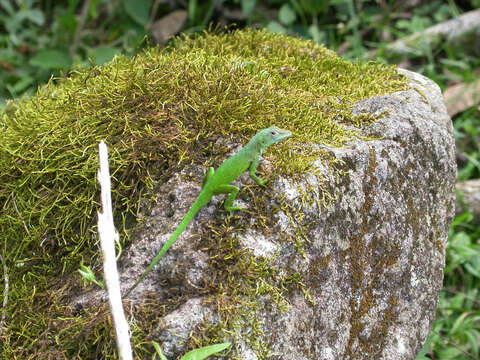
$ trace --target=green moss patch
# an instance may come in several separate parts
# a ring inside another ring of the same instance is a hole
[[[364,64],[350,63],[323,47],[312,42],[261,31],[246,30],[223,34],[206,34],[192,38],[179,38],[167,49],[150,49],[132,59],[120,56],[104,66],[72,71],[68,77],[52,80],[33,97],[9,104],[0,116],[0,210],[1,254],[6,262],[10,279],[10,294],[0,352],[10,358],[43,358],[53,350],[57,356],[89,358],[97,350],[107,357],[114,352],[101,338],[111,336],[105,318],[97,314],[76,312],[61,305],[63,297],[72,296],[79,281],[71,277],[66,283],[64,277],[75,272],[81,262],[94,267],[100,263],[95,233],[98,187],[96,177],[98,165],[97,146],[103,138],[109,147],[114,206],[117,227],[122,234],[135,222],[140,201],[155,183],[164,181],[190,163],[219,166],[229,148],[215,141],[219,138],[245,143],[260,129],[274,124],[295,133],[292,139],[273,148],[267,155],[278,169],[289,175],[302,176],[309,168],[313,158],[325,155],[304,146],[313,143],[340,146],[359,134],[353,129],[376,120],[371,114],[353,117],[352,106],[361,99],[406,89],[406,80],[397,74],[394,68],[372,63]]]

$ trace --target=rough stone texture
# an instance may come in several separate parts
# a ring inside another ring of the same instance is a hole
[[[309,241],[304,247],[305,257],[300,256],[290,242],[278,241],[282,235],[296,233],[286,214],[279,210],[273,215],[276,225],[266,235],[252,228],[235,233],[241,245],[251,250],[250,256],[271,257],[270,263],[286,273],[299,273],[313,300],[308,302],[300,288],[290,291],[286,300],[289,306],[286,312],[280,313],[268,295],[259,295],[257,315],[265,332],[261,341],[269,346],[272,359],[324,360],[345,359],[413,359],[424,343],[434,319],[437,297],[442,285],[448,227],[454,214],[454,206],[456,170],[451,121],[447,114],[438,85],[418,74],[401,71],[411,79],[413,90],[367,99],[355,105],[355,112],[387,112],[386,116],[362,130],[364,135],[381,140],[355,140],[343,148],[327,149],[340,161],[338,182],[321,161],[316,164],[325,175],[336,198],[327,209],[300,202],[301,190],[320,182],[313,174],[299,185],[279,176],[270,186],[272,192],[285,194],[285,201],[301,209],[305,216],[295,219],[296,225],[304,228]],[[202,251],[201,239],[204,222],[219,215],[217,209],[224,197],[215,197],[210,204],[200,211],[195,219],[143,283],[138,286],[131,298],[135,299],[152,290],[161,300],[180,294],[184,299],[177,308],[166,316],[158,327],[156,340],[161,343],[167,356],[172,359],[182,352],[186,339],[202,324],[217,324],[216,305],[205,301],[213,295],[194,289],[205,289],[202,284],[213,281],[208,270],[209,256]],[[136,231],[133,247],[124,254],[122,282],[125,289],[130,286],[173,232],[199,191],[198,182],[184,182],[179,175],[163,185],[157,194],[157,204]],[[235,338],[238,329],[231,329],[232,338],[239,359],[257,359],[258,355],[245,339]],[[199,167],[192,167],[184,171],[201,180],[203,170]],[[245,174],[239,182],[251,182]],[[254,211],[248,215],[255,221]],[[272,201],[267,207],[276,207]]]

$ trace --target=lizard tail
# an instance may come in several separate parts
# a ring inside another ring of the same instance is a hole
[[[168,250],[179,236],[185,229],[193,219],[198,211],[210,201],[213,195],[214,194],[206,193],[202,191],[197,198],[175,231],[170,237],[168,241],[164,244],[160,251],[144,272],[141,275],[137,280],[133,286],[129,288],[127,292],[125,293],[125,297],[129,295],[134,288],[143,280],[158,262],[160,259]]]

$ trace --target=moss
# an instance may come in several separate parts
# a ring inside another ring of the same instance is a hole
[[[108,322],[94,311],[77,313],[60,304],[80,285],[76,278],[64,286],[64,276],[73,273],[82,261],[89,266],[99,263],[95,232],[98,187],[96,181],[98,142],[103,139],[108,143],[111,168],[115,222],[123,235],[135,223],[140,202],[154,185],[164,181],[189,163],[201,163],[206,166],[219,165],[228,150],[227,146],[215,141],[220,137],[244,143],[259,129],[273,124],[294,131],[294,139],[272,149],[267,155],[275,168],[289,176],[301,177],[311,170],[313,158],[329,159],[328,155],[310,144],[317,143],[338,147],[359,134],[357,128],[376,119],[370,114],[352,115],[352,106],[361,99],[406,89],[406,80],[397,74],[395,68],[373,63],[350,63],[323,47],[312,42],[261,31],[246,30],[222,34],[205,33],[201,36],[177,38],[168,49],[150,49],[132,59],[119,56],[104,66],[73,70],[67,77],[53,79],[32,97],[9,103],[0,115],[0,205],[1,252],[8,266],[11,288],[1,352],[11,358],[43,357],[54,349],[64,356],[92,357],[92,351],[101,351],[106,358],[114,357],[112,349],[104,348],[102,340],[111,331]],[[265,292],[276,298],[281,308],[282,294],[275,286],[275,270],[258,263],[250,265],[240,262],[236,279],[248,279],[248,269],[263,279]],[[257,214],[259,224],[268,225],[271,209],[264,209]],[[40,351],[35,345],[43,335],[49,345]],[[251,284],[245,283],[244,293],[251,296]],[[45,307],[56,306],[54,312],[44,312]],[[317,196],[325,204],[326,192]],[[234,284],[224,278],[223,287]],[[122,245],[126,244],[129,236],[122,236]],[[88,347],[76,347],[80,343],[90,343]],[[147,334],[139,331],[138,340]],[[61,329],[54,326],[63,322]]]
[[[375,293],[386,284],[393,283],[396,279],[387,271],[390,267],[397,265],[401,252],[398,244],[392,243],[390,239],[375,233],[367,233],[370,212],[375,194],[371,192],[376,186],[377,180],[374,173],[378,165],[376,150],[369,148],[369,165],[365,172],[365,177],[363,181],[363,192],[365,196],[364,204],[359,212],[361,220],[361,225],[358,231],[350,240],[351,247],[345,251],[345,257],[349,261],[352,271],[352,298],[350,302],[351,317],[350,321],[351,327],[345,357],[352,359],[362,359],[366,356],[376,358],[384,347],[385,333],[391,325],[398,320],[397,296],[393,293],[384,310],[378,311],[378,318],[374,328],[370,329],[368,336],[365,332],[365,325],[363,318],[375,309],[382,307],[381,300]],[[371,238],[369,242],[364,241],[369,237]]]

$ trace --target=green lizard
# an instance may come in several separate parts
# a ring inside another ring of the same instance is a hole
[[[231,206],[239,190],[236,186],[230,184],[249,168],[250,177],[260,185],[264,185],[264,181],[257,176],[256,172],[260,156],[269,146],[279,142],[291,136],[291,132],[274,126],[262,130],[255,135],[244,148],[224,162],[215,172],[212,166],[207,172],[204,179],[202,189],[195,201],[175,231],[161,249],[152,262],[142,274],[131,288],[126,292],[125,296],[128,296],[135,287],[145,278],[160,259],[167,251],[192,220],[198,211],[203,207],[208,204],[212,197],[217,194],[229,194],[224,204],[224,208],[230,213],[235,210],[245,210],[236,206]]]

